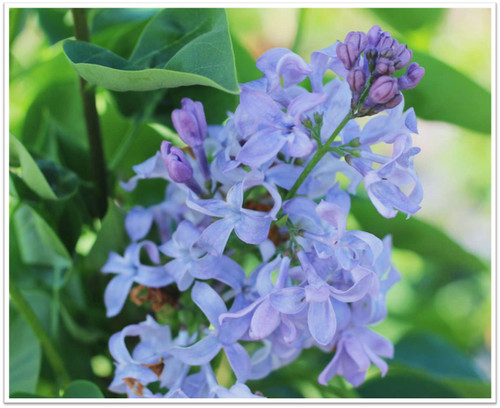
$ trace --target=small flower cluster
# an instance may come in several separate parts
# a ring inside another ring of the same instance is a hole
[[[419,210],[423,192],[413,166],[413,157],[420,150],[412,145],[412,133],[417,133],[414,110],[403,111],[401,91],[415,86],[424,72],[416,63],[410,64],[406,74],[397,80],[390,75],[409,64],[412,52],[375,26],[367,34],[352,32],[343,42],[313,53],[309,64],[290,50],[279,48],[268,50],[257,62],[263,78],[241,85],[240,104],[223,126],[207,126],[202,104],[186,98],[172,114],[172,122],[185,147],[179,148],[165,141],[153,157],[134,167],[136,176],[121,186],[132,191],[140,179],[161,178],[168,180],[164,202],[148,208],[132,207],[124,223],[132,242],[122,256],[113,252],[101,271],[116,274],[109,283],[104,296],[108,317],[118,315],[131,291],[147,288],[149,295],[135,298],[136,303],[170,288],[189,296],[185,306],[202,312],[194,324],[181,320],[176,338],[172,338],[171,325],[158,323],[151,315],[142,323],[129,325],[110,339],[109,346],[116,365],[115,378],[109,389],[135,397],[199,398],[206,397],[256,397],[244,382],[264,378],[272,371],[296,360],[303,350],[314,346],[334,356],[319,375],[318,382],[325,385],[337,374],[356,387],[362,383],[372,362],[385,374],[388,368],[383,358],[393,357],[393,344],[368,327],[386,318],[386,293],[401,277],[391,262],[391,237],[380,239],[368,232],[348,229],[350,198],[362,180],[369,198],[382,217],[392,218],[400,211],[410,215]],[[219,385],[210,364],[222,351],[236,376],[236,383],[229,390]],[[257,268],[246,271],[233,259],[252,250],[261,259]],[[387,112],[370,119],[362,128],[355,118],[383,111]],[[124,342],[129,335],[140,339],[131,353]],[[251,355],[241,342],[254,342],[260,345]],[[392,150],[388,155],[372,151],[377,144]],[[324,84],[325,72],[334,71],[338,77]],[[348,181],[344,192],[336,176],[342,174]],[[309,80],[313,92],[300,85]]]

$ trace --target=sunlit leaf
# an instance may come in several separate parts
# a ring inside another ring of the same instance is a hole
[[[232,93],[238,92],[233,52],[224,11],[219,9],[204,10],[200,9],[168,9],[156,15],[146,27],[129,61],[101,47],[78,41],[67,41],[64,45],[64,51],[78,73],[88,81],[114,91],[146,91],[158,89],[192,85],[202,85],[212,87]]]
[[[491,93],[451,66],[425,53],[414,51],[414,59],[427,71],[418,86],[414,89],[404,92],[406,106],[414,107],[419,117],[429,120],[444,121],[489,135],[491,131]]]
[[[41,345],[37,338],[25,320],[16,311],[10,315],[9,340],[9,393],[19,392],[30,393],[35,392],[41,365]],[[20,394],[18,397],[25,397]]]
[[[29,187],[41,197],[45,199],[54,200],[58,198],[52,189],[49,183],[36,163],[27,150],[17,138],[11,134],[9,140],[9,147],[11,160],[18,161],[15,165],[19,164],[20,171],[20,175],[28,187]]]

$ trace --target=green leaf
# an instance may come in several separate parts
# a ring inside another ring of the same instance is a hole
[[[124,211],[116,206],[114,203],[110,202],[108,212],[103,220],[96,240],[85,260],[87,267],[94,271],[100,270],[106,261],[110,251],[118,252],[125,247],[125,245],[127,238],[124,226]]]
[[[104,396],[100,390],[98,386],[91,382],[86,380],[77,380],[72,382],[64,392],[63,398],[104,398]]]
[[[59,200],[64,200],[73,196],[78,190],[79,184],[79,180],[76,174],[66,168],[59,166],[51,160],[39,160],[37,163],[44,176]]]
[[[368,9],[378,17],[400,32],[404,34],[411,31],[423,28],[434,28],[440,23],[447,9],[431,8],[376,8],[374,9]]]
[[[436,263],[441,269],[442,274],[438,277],[444,281],[448,281],[451,275],[457,276],[460,271],[478,272],[490,269],[483,261],[465,250],[443,232],[431,225],[416,218],[405,219],[404,214],[400,214],[392,219],[385,219],[379,214],[369,200],[353,196],[351,209],[353,214],[363,229],[381,238],[388,234],[392,234],[394,243],[397,247],[414,251],[426,259]]]
[[[149,19],[158,13],[158,9],[144,9],[124,8],[125,9],[116,8],[112,9],[98,9],[93,18],[92,18],[90,30],[94,34],[111,29],[116,30],[117,26],[121,26],[144,21]]]
[[[16,137],[11,134],[9,138],[10,161],[17,160],[20,167],[21,177],[28,187],[38,194],[41,198],[52,200],[57,200],[58,198],[40,169],[25,147],[23,145]]]
[[[460,397],[458,393],[450,387],[440,382],[425,375],[404,369],[399,369],[391,368],[385,378],[376,377],[365,382],[357,390],[360,395],[365,398],[456,398]]]
[[[415,369],[421,369],[437,377],[455,378],[470,379],[477,380],[482,378],[473,362],[456,349],[450,344],[435,335],[423,333],[407,333],[395,346],[395,354],[394,361]]]
[[[424,119],[444,121],[486,134],[491,134],[491,93],[479,85],[467,76],[454,69],[454,68],[435,58],[422,52],[414,51],[414,59],[427,71],[418,86],[414,89],[404,92],[405,105],[415,107],[418,116]]]
[[[19,241],[18,245],[23,263],[27,265],[45,266],[67,272],[72,264],[72,260],[64,245],[62,244],[57,235],[44,219],[29,206],[22,204],[14,214],[14,226]],[[59,286],[64,280],[61,275],[60,281],[54,283]]]
[[[26,322],[11,305],[11,311],[9,333],[9,393],[11,394],[16,392],[31,393],[35,392],[41,365],[41,346],[36,336]],[[18,396],[23,398],[26,396]]]
[[[146,27],[138,42],[130,61],[123,58],[106,49],[85,42],[75,41],[67,41],[62,48],[78,73],[89,82],[114,91],[145,91],[191,85],[201,85],[213,87],[231,93],[239,92],[236,77],[233,52],[224,10],[216,9],[168,9],[157,14]]]

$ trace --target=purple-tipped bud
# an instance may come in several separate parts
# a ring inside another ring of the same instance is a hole
[[[384,108],[389,109],[393,108],[400,104],[402,102],[403,98],[401,94],[402,93],[399,93],[395,95],[389,102],[385,103]]]
[[[394,64],[395,69],[398,70],[403,69],[410,61],[413,55],[411,50],[407,48],[408,47],[404,44],[400,44],[396,49],[395,51]]]
[[[182,109],[175,109],[172,113],[172,122],[180,138],[187,144],[193,147],[202,145],[206,137],[207,131],[207,124],[204,113],[203,106],[200,102],[195,102],[188,98],[183,98],[181,102],[182,104]]]
[[[168,141],[163,141],[160,149],[162,158],[167,168],[168,173],[170,177],[174,182],[179,183],[185,183],[193,178],[193,169],[182,150],[172,145]]]
[[[366,83],[366,75],[363,69],[359,67],[357,67],[348,72],[347,81],[349,85],[352,92],[355,93],[361,93],[363,90]]]
[[[382,30],[380,26],[376,25],[369,30],[367,34],[367,38],[369,46],[373,48],[377,47],[379,41],[382,33]]]
[[[388,59],[386,58],[379,58],[376,65],[376,74],[379,75],[392,75],[395,71],[394,63]]]
[[[356,62],[361,54],[365,49],[368,43],[365,33],[361,32],[351,32],[347,34],[344,43],[339,43],[336,50],[338,58],[343,62],[345,68],[349,70],[353,67]]]
[[[391,35],[387,32],[381,33],[381,37],[377,47],[380,51],[387,49],[393,48],[395,49],[399,44],[397,40],[393,39],[392,39]]]
[[[380,56],[381,58],[392,59],[394,58],[396,54],[395,49],[391,48],[385,48],[380,50]]]
[[[369,93],[370,98],[377,104],[384,104],[390,101],[399,91],[398,87],[398,83],[396,78],[384,75],[375,80],[375,81],[371,87]]]
[[[419,63],[414,62],[409,65],[407,69],[406,74],[398,78],[398,86],[400,90],[404,90],[411,89],[417,86],[420,81],[425,73],[425,69],[417,64]]]

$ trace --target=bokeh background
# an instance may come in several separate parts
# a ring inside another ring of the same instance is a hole
[[[388,294],[389,317],[374,329],[396,343],[396,354],[386,379],[371,369],[366,383],[356,390],[337,380],[329,387],[318,386],[316,376],[331,358],[319,352],[307,351],[296,362],[264,380],[248,384],[268,397],[490,397],[491,357],[491,9],[457,8],[449,9],[227,9],[240,83],[260,77],[252,62],[270,47],[288,47],[308,60],[311,53],[344,38],[347,31],[366,31],[376,23],[414,50],[414,59],[426,68],[426,75],[417,89],[405,92],[406,107],[414,107],[419,121],[419,134],[414,136],[414,144],[422,149],[414,161],[425,192],[421,211],[410,219],[385,220],[362,202],[354,201],[351,227],[359,227],[377,235],[394,234],[394,262],[404,278]],[[154,119],[138,123],[126,115],[109,92],[97,87],[97,106],[101,122],[106,157],[111,164],[114,190],[110,210],[104,220],[88,222],[73,194],[76,187],[85,192],[89,182],[87,150],[77,76],[62,51],[62,40],[73,36],[71,13],[66,9],[10,9],[9,110],[10,130],[33,156],[60,194],[58,201],[42,201],[27,187],[15,158],[10,164],[10,279],[15,282],[60,351],[71,380],[89,380],[106,396],[116,396],[105,390],[112,377],[113,366],[106,346],[109,336],[126,325],[143,320],[146,311],[129,304],[117,319],[106,320],[102,296],[107,279],[98,273],[110,249],[119,250],[126,242],[122,224],[123,210],[139,203],[146,205],[160,201],[162,192],[151,183],[147,189],[125,194],[115,182],[132,176],[131,166],[148,158],[171,132],[160,111]],[[10,391],[14,396],[33,395],[58,398],[61,381],[48,364],[37,336],[13,305],[10,309]],[[155,9],[124,13],[89,9],[90,40],[126,58]],[[221,383],[228,385],[234,380],[222,361],[217,373]],[[209,123],[223,120],[225,110],[208,113]],[[133,132],[135,136],[126,150],[118,153],[124,139]],[[163,116],[168,116],[171,106],[164,106]],[[71,172],[56,172],[56,168],[69,168]],[[89,383],[87,393],[98,392]],[[189,95],[190,89],[176,91]]]

